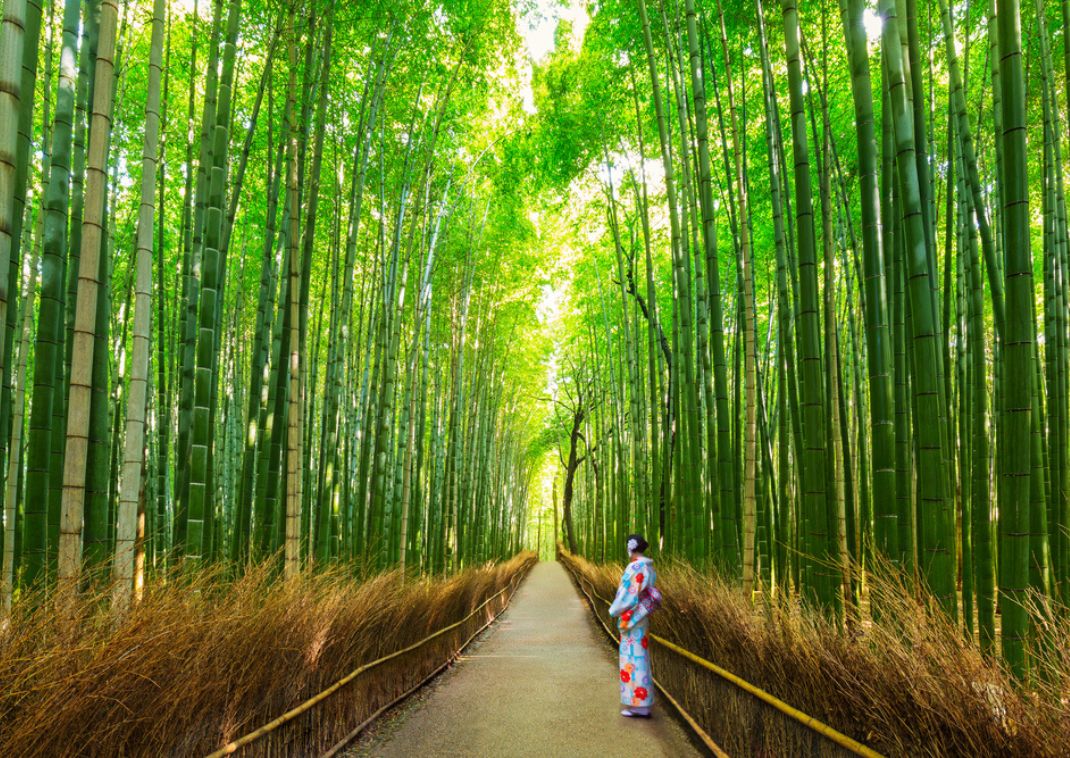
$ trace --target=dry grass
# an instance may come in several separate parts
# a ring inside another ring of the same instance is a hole
[[[652,621],[652,631],[733,672],[815,718],[885,754],[909,756],[1066,756],[1070,740],[1070,630],[1065,622],[1049,624],[1037,681],[1028,688],[1017,687],[1004,669],[986,659],[937,613],[928,612],[912,589],[888,581],[870,589],[889,622],[842,630],[794,603],[751,607],[738,589],[684,566],[660,565],[658,582],[666,601]],[[841,755],[843,750],[715,675],[658,646],[655,653],[654,673],[722,747],[733,755]],[[617,565],[597,566],[565,553],[561,559],[590,582],[601,597],[612,597],[622,569]]]
[[[149,585],[143,604],[119,622],[107,611],[106,592],[80,600],[76,621],[59,619],[45,604],[32,611],[26,602],[0,637],[0,755],[203,755],[275,718],[363,664],[406,646],[462,618],[532,565],[535,556],[525,553],[506,563],[468,570],[451,578],[402,582],[397,572],[358,583],[341,569],[304,574],[290,581],[277,581],[265,565],[230,583],[220,575],[201,574],[191,581],[158,581]],[[458,629],[395,661],[369,671],[323,704],[253,747],[249,753],[306,754],[325,748],[446,660],[459,644],[500,609],[505,597],[488,605]]]

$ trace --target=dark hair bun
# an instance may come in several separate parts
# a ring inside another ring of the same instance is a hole
[[[641,534],[636,533],[629,535],[626,539],[626,543],[630,552],[645,552],[649,546],[649,544]],[[632,548],[633,542],[635,546]]]

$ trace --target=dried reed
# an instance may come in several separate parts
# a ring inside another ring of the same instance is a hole
[[[901,581],[876,580],[868,590],[883,612],[882,622],[841,628],[797,603],[766,602],[753,608],[737,588],[682,564],[659,564],[658,583],[666,602],[652,620],[652,631],[730,671],[823,722],[889,756],[1065,756],[1070,742],[1070,632],[1065,621],[1045,624],[1034,681],[1019,686],[997,662],[988,659],[952,625],[917,598],[925,595]],[[839,755],[842,750],[760,701],[667,650],[654,645],[654,674],[726,751],[733,755]],[[596,565],[563,552],[560,559],[589,582],[600,596],[611,599],[622,571],[619,565]]]
[[[205,755],[267,722],[333,683],[356,667],[411,644],[471,613],[479,604],[529,568],[535,556],[523,553],[508,562],[471,569],[448,578],[403,581],[399,573],[382,574],[359,583],[342,568],[306,572],[290,581],[279,581],[268,565],[256,567],[235,581],[227,581],[221,570],[185,577],[175,574],[150,583],[143,602],[120,620],[107,609],[107,589],[81,597],[74,618],[59,618],[48,604],[24,602],[0,637],[0,755]],[[324,749],[379,707],[399,695],[449,657],[463,638],[488,620],[500,607],[492,603],[453,633],[367,673],[319,707],[248,751],[252,754],[304,754]]]

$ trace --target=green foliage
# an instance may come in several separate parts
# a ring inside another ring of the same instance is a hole
[[[657,549],[735,574],[753,554],[757,589],[802,594],[845,620],[865,606],[869,567],[882,556],[919,575],[961,626],[956,593],[976,594],[983,645],[994,646],[991,579],[1000,565],[1005,604],[1031,588],[1051,597],[1070,597],[1067,317],[1066,113],[1070,52],[1053,3],[999,5],[1018,31],[998,28],[986,3],[951,4],[944,19],[940,0],[884,0],[884,25],[866,1],[823,2],[779,5],[648,0],[649,42],[635,1],[310,0],[291,5],[257,1],[240,4],[232,82],[221,59],[229,2],[172,3],[166,22],[162,145],[155,212],[148,440],[145,451],[147,571],[194,553],[208,561],[282,549],[286,514],[300,519],[299,556],[436,572],[499,557],[539,538],[550,505],[588,557],[613,553],[622,534],[641,528]],[[25,239],[44,248],[29,367],[25,441],[14,465],[20,586],[50,581],[57,547],[63,432],[71,372],[67,330],[82,212],[66,186],[83,187],[92,61],[58,75],[62,45],[78,61],[80,4],[46,12],[40,37],[25,40],[36,78],[15,114],[9,97],[0,118],[25,120],[27,191],[9,199],[32,224]],[[122,450],[133,334],[129,327],[150,50],[148,0],[122,3],[107,181],[107,366],[93,377],[99,449]],[[525,31],[540,13],[559,19],[545,59],[529,59]],[[1037,625],[1011,609],[1015,666],[1025,674]],[[205,489],[202,545],[187,541],[189,483]],[[8,324],[0,424],[13,408],[13,317]],[[578,459],[570,502],[550,501],[572,447]],[[290,241],[299,252],[296,298],[288,289]],[[999,55],[1017,32],[1027,66]],[[100,466],[114,494],[122,465]],[[108,499],[106,547],[113,541],[114,498]],[[299,418],[296,435],[286,435],[291,400]],[[584,391],[584,412],[574,435],[576,394]],[[1002,335],[1002,289],[1007,289],[1007,336]],[[7,284],[15,307],[20,266]],[[982,255],[969,247],[976,224]]]

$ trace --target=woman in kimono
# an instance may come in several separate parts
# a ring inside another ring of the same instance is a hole
[[[625,569],[614,601],[609,610],[610,615],[618,619],[618,627],[621,635],[619,652],[621,701],[624,708],[620,713],[626,717],[650,717],[653,703],[654,685],[648,647],[648,612],[640,600],[640,593],[654,586],[656,577],[652,561],[643,554],[649,545],[640,534],[632,534],[627,539],[629,562]]]

